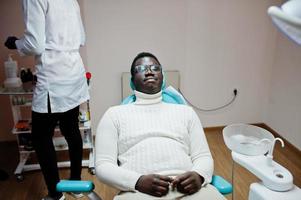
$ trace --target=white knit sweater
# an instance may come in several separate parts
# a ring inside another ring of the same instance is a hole
[[[105,113],[98,126],[96,137],[96,176],[103,182],[124,191],[135,190],[135,184],[141,175],[154,173],[171,176],[175,176],[183,173],[187,171],[195,171],[204,177],[206,183],[211,182],[211,178],[213,171],[213,161],[203,130],[202,126],[196,114],[191,107],[185,105],[169,104],[162,102],[161,92],[153,95],[148,95],[135,91],[137,99],[134,104],[123,105],[112,107]]]

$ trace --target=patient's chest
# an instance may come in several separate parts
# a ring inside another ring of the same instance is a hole
[[[189,119],[188,115],[181,107],[173,106],[162,106],[150,106],[146,107],[140,106],[129,106],[128,110],[119,116],[118,123],[118,143],[119,153],[123,153],[134,147],[139,144],[148,145],[152,145],[146,141],[150,141],[155,138],[158,144],[161,137],[165,141],[169,141],[176,144],[181,145],[185,148],[189,148]]]
[[[174,169],[174,165],[180,170],[187,170],[191,166],[191,162],[189,154],[190,142],[189,123],[189,113],[182,109],[175,109],[171,106],[165,107],[137,107],[132,106],[125,112],[119,115],[118,124],[118,159],[123,167],[143,173],[158,172]]]

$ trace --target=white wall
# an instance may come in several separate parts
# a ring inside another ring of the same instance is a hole
[[[91,102],[93,125],[97,124],[100,118],[109,106],[121,103],[121,72],[129,71],[132,60],[139,52],[144,51],[153,52],[159,59],[164,66],[164,69],[175,69],[182,70],[185,66],[185,59],[186,49],[185,44],[186,9],[186,5],[185,1],[177,0],[178,1],[168,0],[164,1],[158,0],[151,1],[141,0],[133,0],[127,1],[117,0],[115,1],[95,0],[84,1],[84,7],[85,23],[87,35],[87,64],[93,75],[92,81]]]
[[[301,149],[301,47],[288,40],[285,36],[279,34],[277,41],[277,45],[273,64],[271,70],[271,82],[267,114],[265,121],[266,123],[299,149]]]
[[[166,70],[175,69],[181,71],[181,88],[185,95],[196,105],[203,108],[209,108],[219,106],[231,99],[233,89],[237,87],[239,94],[237,101],[227,109],[211,113],[198,113],[204,126],[216,126],[239,122],[246,122],[250,123],[263,121],[263,112],[268,100],[269,77],[270,67],[273,59],[276,36],[276,31],[266,13],[267,7],[279,1],[245,0],[229,0],[225,1],[215,0],[202,1],[198,0],[155,0],[151,1],[143,0],[91,0],[83,2],[84,8],[85,23],[87,34],[87,63],[94,76],[92,82],[91,103],[94,128],[103,114],[108,107],[119,103],[121,99],[121,72],[129,70],[132,61],[136,54],[142,51],[148,51],[156,54]]]
[[[199,112],[199,114],[204,126],[217,126],[231,123],[244,122],[251,123],[258,122],[262,122],[263,113],[262,111],[266,104],[268,87],[269,69],[272,58],[276,33],[266,13],[270,1],[263,1],[257,0],[253,1],[243,0],[219,1],[218,0],[208,1],[199,1],[187,1],[189,6],[186,33],[186,64],[183,73],[182,87],[186,95],[199,106],[205,108],[210,108],[222,105],[230,100],[234,88],[237,88],[239,95],[237,101],[231,106],[225,109],[219,111],[207,113]]]
[[[144,0],[80,0],[87,34],[87,45],[81,51],[85,64],[93,73],[91,96],[93,127],[94,131],[100,118],[108,107],[119,103],[121,98],[121,73],[129,70],[131,61],[139,51],[149,51],[158,56],[165,69],[170,70],[175,69],[181,71],[181,89],[192,102],[202,108],[211,108],[222,104],[231,98],[233,88],[238,88],[239,94],[237,101],[231,106],[221,111],[210,113],[198,113],[205,126],[216,126],[239,122],[264,122],[274,129],[301,150],[301,65],[301,48],[295,45],[277,31],[266,14],[267,6],[280,4],[282,0],[161,0],[150,1]],[[8,35],[22,35],[24,27],[21,15],[20,0],[2,0],[0,6],[1,13],[0,22],[2,28],[0,32],[0,42],[3,44]],[[0,97],[0,141],[16,139],[10,132],[13,122],[7,97]],[[33,67],[33,57],[23,58],[15,56],[20,66]],[[16,53],[7,49],[2,44],[0,48],[0,62],[3,63],[9,53]],[[0,67],[0,82],[4,82],[3,69]]]

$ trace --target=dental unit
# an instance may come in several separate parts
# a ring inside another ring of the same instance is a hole
[[[264,129],[256,126],[244,124],[234,124],[228,126],[223,129],[223,136],[226,146],[233,152],[231,153],[233,161],[249,171],[262,181],[259,183],[252,183],[250,187],[249,196],[249,200],[295,200],[300,199],[301,193],[301,189],[293,184],[293,176],[286,168],[273,160],[273,153],[276,142],[279,141],[284,148],[284,141],[280,138],[275,138],[271,133]],[[235,186],[233,183],[234,190],[235,192]],[[233,173],[235,173],[234,169]],[[233,175],[234,179],[235,175]]]

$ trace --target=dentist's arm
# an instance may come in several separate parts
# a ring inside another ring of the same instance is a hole
[[[15,42],[16,47],[21,55],[40,55],[45,49],[45,42],[46,38],[45,33],[45,21],[47,9],[47,4],[46,0],[23,0],[23,5],[22,3],[23,9],[23,18],[24,16],[25,29],[24,36],[17,40]]]

